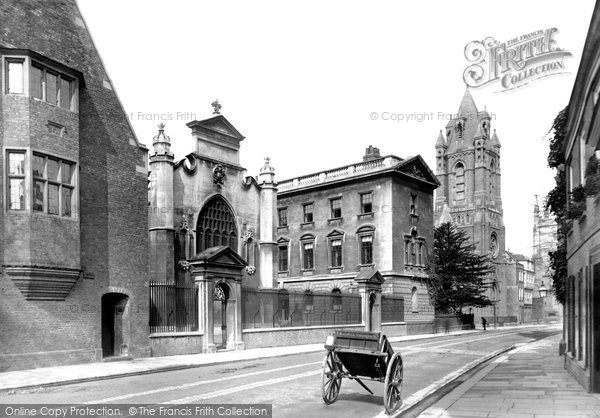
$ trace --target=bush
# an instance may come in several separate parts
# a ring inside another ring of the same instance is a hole
[[[570,200],[567,217],[571,219],[576,219],[582,216],[586,209],[586,195],[584,187],[581,185],[575,187],[571,193]]]
[[[585,172],[585,195],[588,197],[593,197],[597,195],[600,191],[600,164],[597,158],[593,154],[589,160]]]

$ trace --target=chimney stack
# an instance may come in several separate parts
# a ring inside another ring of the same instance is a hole
[[[379,148],[378,148],[371,145],[367,148],[366,149],[365,154],[363,157],[363,161],[368,161],[380,158],[381,157]]]

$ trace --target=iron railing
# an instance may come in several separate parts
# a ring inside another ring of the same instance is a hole
[[[381,301],[381,316],[382,323],[399,322],[404,322],[405,319],[404,314],[404,298],[400,296],[393,296],[382,294]]]
[[[333,325],[341,325],[362,324],[361,308],[362,300],[360,295],[348,295],[332,293],[292,292],[276,289],[272,290],[242,288],[243,329]]]
[[[187,332],[194,331],[198,331],[198,294],[196,286],[192,283],[154,282],[149,282],[150,308],[150,315],[149,319],[150,333]]]

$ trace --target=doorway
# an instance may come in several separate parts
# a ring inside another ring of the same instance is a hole
[[[102,352],[103,358],[128,355],[128,333],[129,329],[128,324],[128,315],[127,304],[129,297],[121,293],[108,293],[103,295],[101,301],[102,311],[101,315],[102,327]]]
[[[217,349],[223,349],[227,348],[228,334],[227,320],[228,302],[230,297],[229,286],[224,283],[219,283],[215,285],[213,293],[213,311],[214,333],[214,343]]]

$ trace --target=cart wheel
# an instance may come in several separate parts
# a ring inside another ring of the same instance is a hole
[[[329,351],[323,363],[322,380],[322,384],[321,391],[323,399],[326,404],[331,404],[336,401],[340,390],[342,377],[341,374],[341,365],[336,354],[331,351]]]
[[[402,403],[401,394],[403,375],[403,362],[400,353],[394,353],[388,365],[384,385],[384,404],[386,412],[390,414],[397,410]]]

